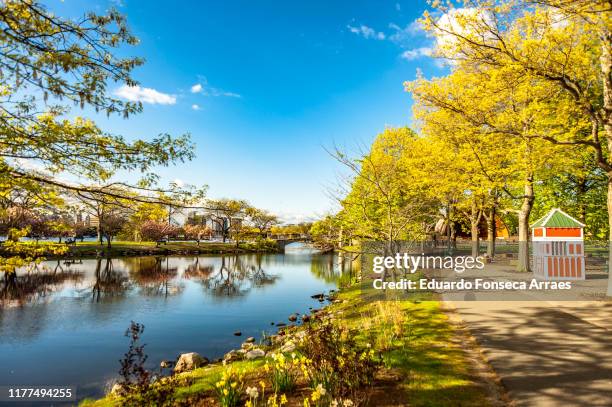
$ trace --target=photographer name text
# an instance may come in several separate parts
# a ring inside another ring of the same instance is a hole
[[[473,280],[462,279],[455,281],[446,281],[442,280],[422,278],[418,280],[413,280],[403,279],[396,281],[385,281],[382,279],[375,279],[372,283],[374,288],[380,290],[434,290],[457,291],[474,290],[489,291],[509,290],[507,291],[530,290],[570,290],[572,287],[572,281],[541,281],[534,279],[527,281],[494,281],[477,278]]]

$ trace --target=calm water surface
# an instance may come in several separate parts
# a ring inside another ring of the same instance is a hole
[[[183,257],[140,257],[84,260],[80,263],[46,262],[39,266],[40,271],[32,273],[19,272],[16,282],[0,284],[0,385],[78,385],[78,399],[101,396],[118,373],[119,360],[127,349],[128,341],[124,333],[132,320],[145,324],[144,340],[151,368],[157,367],[161,359],[175,359],[180,353],[195,351],[211,359],[220,357],[230,349],[239,347],[244,338],[250,336],[261,337],[262,333],[275,331],[272,322],[287,322],[288,315],[295,312],[306,313],[310,307],[319,307],[320,303],[309,296],[334,289],[341,273],[350,273],[350,266],[333,255],[318,254],[296,249],[285,254]],[[237,329],[243,333],[242,338],[232,335]]]

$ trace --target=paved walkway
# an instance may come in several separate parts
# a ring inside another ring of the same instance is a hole
[[[452,305],[483,349],[485,355],[500,378],[510,397],[519,406],[612,406],[612,303],[597,301],[554,302],[550,301],[450,301]]]

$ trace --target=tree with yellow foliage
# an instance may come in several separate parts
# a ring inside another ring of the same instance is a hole
[[[566,123],[559,121],[549,126],[550,106],[558,107],[561,99],[544,87],[537,87],[532,80],[514,81],[503,68],[473,67],[461,62],[454,66],[452,72],[446,77],[429,80],[421,78],[405,85],[415,99],[415,115],[423,124],[424,134],[441,140],[463,154],[462,158],[452,161],[461,163],[455,166],[455,173],[472,178],[471,183],[479,177],[483,177],[489,182],[479,181],[480,191],[475,196],[495,197],[502,190],[511,200],[520,204],[519,208],[511,207],[501,209],[517,213],[519,230],[519,260],[516,268],[522,271],[529,271],[529,217],[535,201],[534,183],[566,164],[561,151],[538,136],[539,132],[574,128],[576,120],[574,116],[567,116]],[[467,188],[468,183],[459,176],[454,179]],[[479,216],[475,206],[471,212],[474,216]],[[489,211],[490,223],[494,220]],[[475,220],[471,218],[473,228]]]
[[[365,240],[373,240],[385,242],[384,252],[388,255],[397,253],[399,240],[417,241],[425,239],[427,230],[431,227],[438,213],[438,204],[427,192],[429,186],[424,183],[419,166],[423,161],[423,141],[409,128],[388,128],[376,138],[369,153],[365,154],[357,159],[351,159],[341,152],[336,150],[335,157],[351,171],[354,176],[347,195],[341,202],[343,207],[342,216],[343,224],[352,230],[352,236]]]
[[[489,68],[494,69],[502,68],[513,81],[518,82],[527,78],[540,86],[559,92],[568,103],[559,104],[558,118],[563,118],[564,109],[579,110],[589,123],[590,131],[582,131],[582,125],[578,131],[551,131],[554,121],[545,126],[546,131],[532,132],[532,136],[563,146],[577,146],[589,149],[600,167],[608,174],[608,205],[609,227],[612,227],[612,141],[612,8],[608,0],[465,0],[460,2],[433,2],[436,13],[427,13],[424,17],[425,28],[437,38],[438,48],[436,54],[457,63],[467,64],[477,69]],[[608,295],[612,295],[612,278],[609,278]]]

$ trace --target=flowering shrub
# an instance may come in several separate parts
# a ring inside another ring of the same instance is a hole
[[[265,371],[271,373],[272,389],[275,394],[292,391],[296,387],[296,383],[299,373],[299,360],[294,352],[292,355],[290,360],[287,359],[283,353],[276,353],[271,356],[273,360],[271,366],[267,361],[264,367]]]
[[[247,387],[246,389],[246,393],[248,397],[248,399],[246,403],[245,402],[245,407],[255,407],[259,406],[259,392],[258,387],[254,386],[252,387]]]
[[[283,405],[287,404],[287,399],[285,395],[286,394],[283,394],[279,396],[277,394],[273,394],[275,395],[270,396],[267,401],[267,405],[271,407],[279,407]]]
[[[248,399],[245,404],[245,407],[261,407],[265,406],[278,407],[285,405],[288,401],[285,394],[281,394],[280,396],[276,393],[268,397],[267,402],[265,396],[265,383],[260,380],[259,385],[261,388],[261,395],[257,386],[253,386],[251,387],[247,387],[246,392]]]
[[[237,373],[230,368],[223,373],[219,381],[216,382],[215,387],[219,403],[223,407],[232,407],[238,405],[243,388],[243,375]]]
[[[325,400],[327,399],[326,394],[327,396],[327,391],[320,382],[314,390],[311,395],[311,399],[316,406],[322,405],[326,405]]]
[[[322,323],[309,325],[301,345],[302,353],[309,356],[302,365],[306,373],[305,376],[316,393],[311,396],[311,400],[317,403],[325,397],[349,397],[356,400],[360,391],[371,384],[379,363],[371,347],[359,348],[350,332],[346,329],[338,326],[329,321],[323,321]]]
[[[337,399],[339,400],[334,399],[330,404],[331,407],[353,407],[354,405],[353,401],[349,399]]]
[[[139,231],[142,238],[147,241],[159,241],[164,238],[176,235],[178,232],[178,228],[165,222],[161,222],[152,220],[148,220],[143,223],[140,227]]]
[[[245,407],[257,407],[266,405],[265,398],[265,392],[266,388],[265,383],[263,380],[258,383],[261,390],[261,395],[257,386],[247,387],[246,392],[248,399],[245,404]],[[285,401],[286,403],[286,397],[283,395]]]

